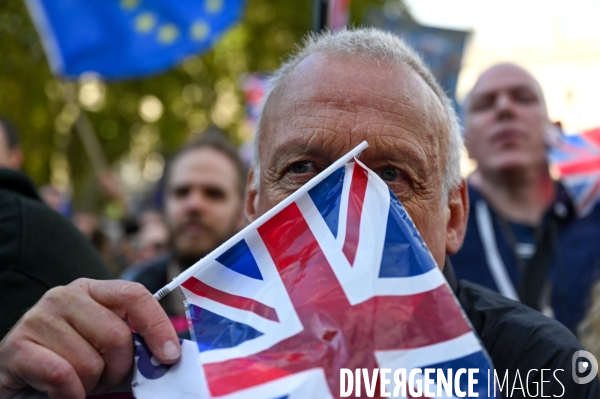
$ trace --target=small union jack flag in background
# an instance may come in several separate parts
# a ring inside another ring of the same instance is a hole
[[[600,202],[600,127],[577,135],[561,136],[550,149],[549,156],[551,164],[569,193],[579,216],[585,216]]]
[[[264,96],[268,88],[268,80],[267,76],[256,73],[252,74],[247,74],[243,79],[241,83],[242,89],[244,95],[247,111],[247,116],[251,123],[255,125],[257,122],[261,109]]]
[[[357,160],[347,163],[357,153],[355,149],[241,232],[174,281],[181,286],[186,302],[192,336],[197,345],[198,370],[194,389],[198,389],[200,397],[229,399],[240,398],[264,399],[283,398],[333,398],[340,396],[340,369],[406,368],[479,369],[475,391],[487,398],[488,379],[491,363],[434,260],[400,202],[381,179]],[[152,393],[144,396],[134,389],[137,398],[152,398]],[[467,380],[464,375],[459,385],[466,391]],[[138,387],[150,392],[143,380]]]

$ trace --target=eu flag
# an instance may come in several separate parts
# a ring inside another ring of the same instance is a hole
[[[39,32],[54,73],[61,76],[77,76],[91,70],[108,79],[121,79],[141,76],[160,72],[170,68],[189,56],[207,50],[215,40],[240,18],[243,8],[243,0],[26,0],[30,13]]]

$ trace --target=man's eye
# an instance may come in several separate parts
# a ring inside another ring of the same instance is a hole
[[[384,167],[386,168],[381,168],[378,172],[379,175],[382,179],[383,180],[387,182],[393,182],[395,181],[402,176],[401,172],[398,169],[390,167]]]
[[[315,170],[314,165],[312,162],[306,161],[298,161],[300,162],[295,162],[288,167],[288,171],[294,174],[301,174],[310,173],[314,171]]]
[[[483,102],[481,103],[476,104],[472,107],[472,111],[484,111],[489,109],[492,107],[493,103],[489,102]]]
[[[482,97],[473,99],[471,104],[470,107],[471,111],[484,111],[491,108],[494,104],[495,100],[495,96],[486,96]]]
[[[176,198],[182,198],[186,197],[189,193],[189,191],[190,191],[188,187],[179,187],[172,190],[172,195]]]
[[[205,192],[206,196],[211,199],[216,200],[220,200],[225,199],[226,196],[225,191],[220,188],[216,187],[210,187],[205,190]]]
[[[532,95],[527,93],[521,93],[515,96],[515,101],[526,104],[534,102],[536,100],[535,96]]]

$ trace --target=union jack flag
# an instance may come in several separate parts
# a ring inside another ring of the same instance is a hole
[[[579,216],[586,216],[600,200],[600,127],[578,135],[562,136],[551,148],[549,154],[551,163],[571,197]]]
[[[192,336],[199,350],[202,397],[230,399],[245,398],[331,398],[340,396],[340,369],[375,368],[408,369],[431,367],[445,369],[478,368],[476,390],[480,397],[488,397],[488,375],[491,363],[431,255],[402,205],[381,179],[358,161],[354,161],[320,175],[319,184],[309,184],[282,203],[274,215],[243,230],[226,249],[193,272],[181,285],[186,301]],[[466,391],[467,380],[464,375],[460,385]]]

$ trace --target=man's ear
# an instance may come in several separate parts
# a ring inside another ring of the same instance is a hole
[[[467,184],[465,179],[463,179],[459,187],[452,189],[448,195],[448,212],[446,232],[446,252],[449,256],[455,254],[462,246],[466,230],[469,208]]]
[[[254,169],[255,168],[251,167],[248,175],[245,194],[244,213],[244,217],[247,223],[253,222],[257,217],[258,194],[257,185],[254,181]]]

